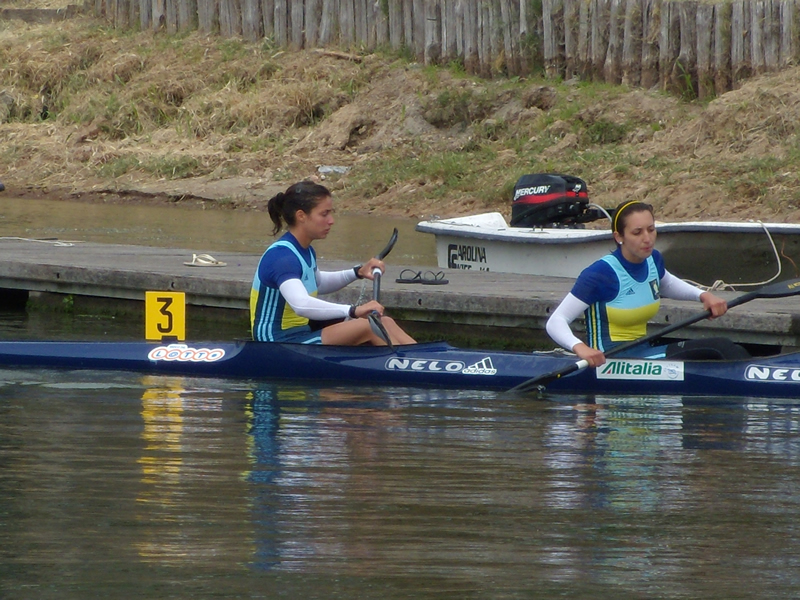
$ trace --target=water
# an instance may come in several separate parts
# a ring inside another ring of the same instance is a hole
[[[557,598],[600,599],[797,598],[800,586],[800,405],[757,400],[548,396],[538,399],[487,392],[276,384],[150,376],[125,373],[0,369],[0,597],[4,600],[114,598],[321,598],[454,598]],[[0,313],[0,338],[137,338],[141,327],[104,316]]]
[[[538,399],[488,392],[310,385],[153,376],[114,372],[0,369],[0,598],[364,598],[795,598],[800,592],[800,405],[757,400],[548,396]],[[126,326],[104,318],[3,314],[0,337],[78,338],[101,329],[122,336]]]
[[[756,402],[716,405],[690,404],[671,397],[645,399],[581,398],[535,401],[487,393],[276,385],[101,373],[60,373],[16,370],[0,372],[0,595],[4,598],[411,598],[791,598],[800,593],[798,408]]]
[[[67,241],[82,241],[178,248],[204,248],[203,252],[224,251],[260,254],[274,239],[271,234],[272,224],[265,212],[237,210],[208,210],[176,206],[157,206],[126,204],[109,204],[23,199],[12,196],[5,192],[2,197],[2,211],[0,215],[0,236],[32,238],[55,238]],[[416,220],[336,213],[334,226],[327,239],[316,241],[314,245],[320,258],[335,260],[361,261],[378,253],[387,243],[395,226],[399,231],[398,242],[387,260],[395,264],[432,266],[437,264],[434,236],[415,232]]]

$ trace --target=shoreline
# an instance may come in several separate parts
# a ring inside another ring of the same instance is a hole
[[[23,199],[35,199],[82,202],[99,204],[112,203],[124,205],[179,206],[183,208],[222,210],[248,210],[265,212],[268,200],[277,193],[285,191],[293,182],[278,183],[268,178],[248,177],[214,178],[197,177],[177,180],[163,180],[157,181],[94,183],[82,188],[71,186],[46,186],[38,187],[28,183],[22,184],[12,179],[5,179],[9,183],[0,190],[5,197],[12,196]],[[341,196],[336,184],[315,177],[310,179],[331,189],[338,211],[348,214],[369,216],[373,215],[394,218],[407,218],[420,220],[424,217],[409,216],[406,211],[371,209],[361,206],[350,206],[351,202]]]

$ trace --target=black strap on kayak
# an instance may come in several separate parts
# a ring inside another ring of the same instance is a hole
[[[787,281],[777,282],[734,298],[726,303],[729,309],[758,298],[779,298],[800,294],[800,278]],[[711,316],[711,310],[706,310],[685,320],[666,327],[655,333],[612,348],[605,352],[606,357],[614,356],[639,345],[659,340],[660,338]],[[584,360],[579,360],[564,368],[529,379],[508,391],[515,392],[543,391],[548,384],[555,380],[588,367],[588,362]]]

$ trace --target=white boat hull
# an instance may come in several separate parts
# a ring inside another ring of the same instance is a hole
[[[455,269],[477,270],[540,275],[574,277],[587,265],[615,249],[610,235],[598,236],[586,239],[578,243],[560,244],[531,243],[485,239],[466,238],[452,234],[438,234],[436,238],[437,259],[439,266]]]
[[[576,277],[583,268],[614,249],[614,241],[609,229],[510,228],[501,214],[495,212],[459,218],[422,222],[417,225],[417,231],[435,234],[438,265],[443,268],[478,270],[547,276]],[[740,283],[771,278],[780,270],[787,277],[796,277],[800,259],[800,225],[775,223],[702,221],[678,223],[657,223],[658,237],[657,246],[664,256],[670,271],[681,277],[709,284],[721,279],[729,283]]]

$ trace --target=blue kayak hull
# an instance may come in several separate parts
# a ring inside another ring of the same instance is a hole
[[[154,374],[246,379],[472,389],[508,390],[532,378],[562,369],[574,363],[575,357],[558,352],[528,353],[457,348],[445,343],[429,343],[400,347],[395,351],[377,347],[348,347],[252,342],[195,342],[164,344],[141,342],[120,342],[0,341],[0,366],[133,371]],[[684,361],[613,359],[597,370],[587,369],[551,382],[547,387],[548,392],[614,394],[800,398],[800,352],[732,361]]]

